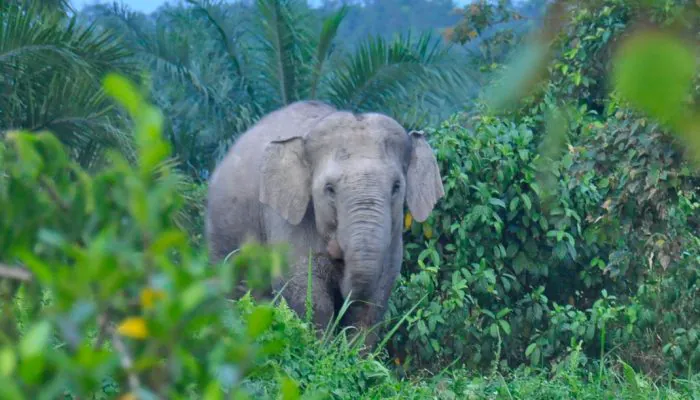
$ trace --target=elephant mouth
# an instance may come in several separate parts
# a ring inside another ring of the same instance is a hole
[[[342,259],[331,259],[331,264],[332,262],[333,266],[339,269],[344,269],[345,265],[345,261]]]
[[[328,241],[326,249],[327,254],[332,263],[336,265],[344,265],[344,253],[342,249],[337,240],[333,239]]]
[[[329,257],[330,261],[334,266],[339,267],[344,267],[345,265],[345,259],[342,257],[335,257],[332,253],[331,255],[330,253],[326,255]]]

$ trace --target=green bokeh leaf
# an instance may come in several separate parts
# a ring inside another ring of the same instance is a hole
[[[248,324],[248,334],[250,338],[254,339],[261,335],[264,331],[268,329],[272,322],[273,314],[273,308],[266,306],[259,306],[253,311],[249,317]]]
[[[46,347],[50,338],[51,330],[51,324],[46,320],[42,320],[34,325],[22,339],[19,345],[19,350],[22,357],[31,357],[40,354],[46,350]]]
[[[282,399],[285,400],[295,400],[300,399],[301,396],[298,384],[290,378],[286,377],[283,378],[281,383]]]
[[[678,126],[683,113],[683,104],[691,89],[696,66],[695,50],[679,38],[669,33],[658,31],[640,31],[624,41],[614,57],[613,77],[616,90],[635,107],[663,122]]]
[[[4,347],[0,352],[0,376],[7,377],[11,375],[14,371],[16,367],[17,359],[16,355],[13,349],[8,347]]]

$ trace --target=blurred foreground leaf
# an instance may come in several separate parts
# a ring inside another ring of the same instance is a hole
[[[613,76],[615,87],[625,99],[635,107],[664,123],[669,123],[676,128],[680,126],[684,117],[683,104],[691,91],[696,69],[696,58],[694,49],[676,36],[666,32],[651,30],[644,30],[626,39],[615,54]]]
[[[105,79],[106,91],[128,111],[134,123],[138,159],[135,166],[118,153],[111,153],[108,165],[91,176],[67,155],[67,149],[50,133],[14,132],[0,143],[0,211],[0,265],[4,272],[0,289],[1,299],[13,305],[0,310],[0,398],[91,398],[102,390],[104,380],[114,381],[117,399],[121,395],[142,399],[159,398],[186,399],[206,394],[206,398],[222,398],[223,393],[242,393],[241,383],[271,355],[284,349],[289,343],[274,324],[275,310],[265,305],[256,308],[245,302],[229,302],[224,295],[226,288],[236,284],[240,266],[253,272],[253,283],[269,283],[269,272],[284,269],[284,256],[264,246],[243,246],[240,258],[214,266],[209,265],[205,250],[192,245],[177,225],[177,216],[184,204],[163,135],[159,110],[146,102],[133,83],[112,74]],[[221,382],[219,371],[227,371],[225,388]]]

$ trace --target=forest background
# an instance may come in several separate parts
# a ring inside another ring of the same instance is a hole
[[[317,8],[296,0],[184,1],[145,16],[117,3],[74,10],[65,0],[0,0],[0,256],[0,392],[3,398],[330,398],[694,398],[700,394],[700,307],[698,275],[700,266],[700,138],[698,52],[700,5],[694,1],[477,1],[458,8],[449,0],[323,1]],[[358,344],[343,334],[314,338],[307,322],[282,305],[226,301],[223,296],[243,273],[253,285],[263,285],[286,265],[275,248],[249,246],[217,268],[208,267],[201,230],[207,177],[233,141],[264,114],[296,100],[313,98],[347,109],[388,113],[409,129],[425,129],[440,164],[446,195],[424,224],[405,217],[405,265],[392,297],[379,349],[367,359],[360,356]]]

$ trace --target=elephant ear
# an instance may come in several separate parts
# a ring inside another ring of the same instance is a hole
[[[426,220],[439,199],[444,196],[444,189],[436,158],[422,131],[410,131],[409,135],[411,139],[412,147],[411,156],[407,173],[407,186],[406,199],[409,210],[416,221],[421,222]]]
[[[285,220],[294,225],[299,224],[304,216],[310,200],[310,168],[304,156],[303,137],[296,136],[290,138],[272,141],[266,147],[263,155],[259,199],[261,203],[268,205],[282,216]]]

